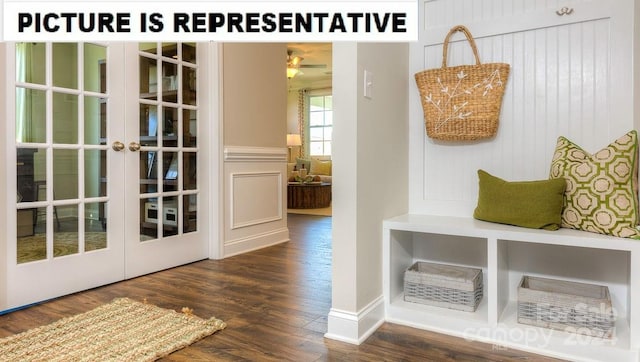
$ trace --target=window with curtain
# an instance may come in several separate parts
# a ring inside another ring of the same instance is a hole
[[[331,157],[332,127],[332,95],[309,95],[308,125],[309,145],[309,152],[310,156],[320,156]]]

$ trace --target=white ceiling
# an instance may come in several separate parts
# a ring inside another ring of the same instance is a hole
[[[292,52],[292,56],[298,56],[303,58],[300,69],[302,73],[289,80],[289,87],[295,89],[306,88],[323,87],[330,86],[332,77],[332,43],[288,43],[286,48]],[[325,64],[327,68],[305,68],[304,65],[317,65],[319,64]]]

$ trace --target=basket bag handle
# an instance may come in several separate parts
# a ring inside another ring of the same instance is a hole
[[[459,31],[463,33],[466,37],[473,51],[476,61],[476,65],[481,65],[478,52],[476,44],[474,39],[469,30],[465,26],[461,25],[457,25],[452,28],[451,29],[445,38],[443,46],[442,68],[447,68],[447,63],[448,49],[450,38],[453,34]]]

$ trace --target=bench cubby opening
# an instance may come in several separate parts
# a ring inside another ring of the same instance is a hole
[[[635,305],[640,305],[640,241],[566,229],[556,231],[536,230],[480,221],[471,218],[407,214],[385,220],[383,224],[383,287],[385,302],[385,317],[387,321],[523,350],[571,360],[609,360],[638,362],[640,358],[640,312]],[[523,275],[535,276],[608,286],[617,315],[615,336],[610,340],[517,323],[517,287]],[[481,268],[483,272],[484,296],[476,312],[458,311],[406,302],[403,298],[403,282],[404,270],[419,260]]]

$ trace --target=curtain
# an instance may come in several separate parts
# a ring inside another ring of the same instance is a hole
[[[20,87],[16,87],[16,142],[29,142],[32,140],[31,127],[31,94],[26,88]],[[30,82],[31,56],[31,43],[16,43],[16,80],[19,82]]]
[[[300,153],[299,157],[303,158],[307,155],[308,151],[306,132],[307,126],[306,128],[307,100],[307,96],[308,90],[304,89],[298,90],[298,105],[297,109],[298,113],[298,127],[300,132],[300,136],[302,145],[300,147]]]

